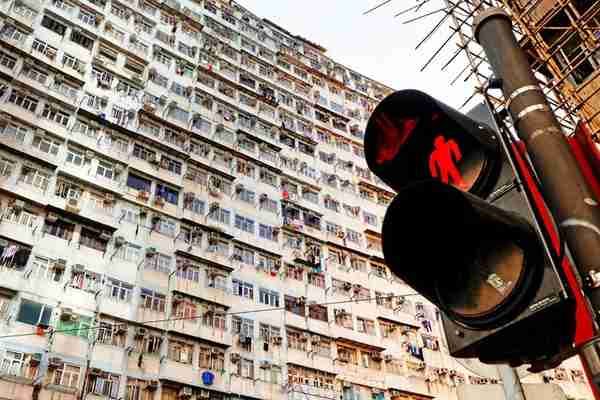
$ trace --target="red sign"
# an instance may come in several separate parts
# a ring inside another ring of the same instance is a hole
[[[462,178],[462,174],[458,168],[457,164],[462,158],[462,154],[458,145],[453,139],[446,140],[446,139],[443,135],[439,135],[434,140],[434,149],[431,153],[429,159],[429,168],[432,178],[438,178],[445,184],[452,184],[466,190],[468,188]]]

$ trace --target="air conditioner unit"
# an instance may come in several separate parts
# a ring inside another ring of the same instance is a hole
[[[123,246],[126,242],[126,240],[124,236],[116,236],[115,239],[114,246],[118,248]]]
[[[113,203],[115,201],[115,197],[113,193],[110,193],[108,192],[104,194],[104,201],[107,203]]]
[[[193,388],[188,386],[185,386],[180,389],[178,394],[178,398],[190,398],[193,394]]]
[[[99,236],[101,240],[105,241],[109,241],[112,237],[112,233],[106,231],[102,231]]]
[[[63,271],[66,267],[66,259],[58,259],[53,263],[52,268],[57,271]]]
[[[119,175],[123,173],[125,167],[121,164],[116,164],[115,163],[114,168],[115,175]]]
[[[147,158],[147,161],[150,163],[156,164],[159,163],[159,160],[155,153],[150,153]]]
[[[62,364],[63,362],[63,360],[59,357],[50,357],[48,361],[49,362],[49,366],[58,366]]]
[[[127,332],[127,328],[126,326],[122,324],[118,324],[114,331],[115,334],[118,335],[125,335]]]
[[[142,337],[146,336],[147,332],[147,329],[143,327],[138,327],[135,332],[135,336],[139,338],[140,337]]]
[[[84,157],[86,160],[90,160],[94,158],[94,152],[90,150],[86,150],[84,156]]]
[[[85,271],[85,266],[81,264],[73,264],[71,268],[73,273],[80,273]]]
[[[237,353],[233,353],[230,355],[230,359],[232,363],[238,363],[240,360],[240,355]]]
[[[25,206],[25,202],[23,200],[17,199],[12,203],[12,208],[14,212],[18,212],[22,210]]]
[[[177,294],[173,296],[173,302],[176,303],[180,303],[184,301],[184,297],[182,295],[178,294]]]
[[[279,345],[282,343],[282,336],[278,335],[273,335],[271,339],[274,344]]]
[[[72,321],[76,319],[77,319],[77,315],[74,314],[72,309],[68,307],[64,307],[66,308],[63,308],[61,313],[60,316],[60,320],[63,321]]]
[[[252,337],[248,336],[240,336],[239,341],[240,345],[242,345],[247,346],[252,344]]]
[[[69,197],[67,201],[67,206],[71,207],[76,208],[79,206],[79,199],[73,197]]]
[[[262,360],[259,365],[261,369],[266,369],[271,368],[271,362],[267,360]]]

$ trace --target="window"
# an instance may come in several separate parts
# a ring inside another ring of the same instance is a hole
[[[90,375],[87,384],[86,392],[103,397],[107,397],[111,399],[117,399],[119,391],[119,383],[120,379],[118,375],[111,374],[103,371],[100,375]]]
[[[24,353],[6,350],[0,359],[0,372],[4,374],[15,376],[21,376],[33,379],[37,373],[37,367],[33,367],[28,363],[28,359],[30,356]]]
[[[72,365],[61,363],[57,368],[52,371],[51,382],[55,385],[71,388],[77,388],[80,376],[80,366]]]
[[[235,218],[235,227],[246,232],[254,234],[255,232],[255,222],[252,220],[248,218],[244,217],[240,215],[236,215]]]
[[[233,279],[233,294],[242,297],[250,299],[253,299],[254,289],[253,285],[250,283],[245,282],[235,279]]]
[[[232,333],[235,334],[242,335],[240,336],[254,337],[254,321],[250,319],[240,317],[234,315],[232,318]]]
[[[165,217],[161,217],[160,219],[153,221],[153,229],[158,232],[164,235],[171,237],[175,237],[176,233],[177,225],[177,221],[173,219]]]
[[[235,245],[233,252],[233,258],[238,261],[242,262],[249,265],[254,265],[255,261],[255,255],[254,251],[246,248]]]
[[[365,333],[371,335],[375,335],[375,326],[374,321],[359,317],[357,317],[357,331],[363,333]]]
[[[17,60],[17,58],[3,51],[0,51],[0,66],[4,67],[10,70],[11,70],[15,67]]]
[[[182,167],[182,163],[179,161],[175,160],[163,155],[161,158],[161,167],[177,175],[181,175]]]
[[[8,99],[8,101],[30,112],[35,112],[38,105],[38,99],[37,99],[22,92],[16,91],[18,90],[13,89]]]
[[[256,195],[253,191],[243,188],[239,188],[238,198],[243,201],[250,204],[255,204],[255,199]],[[238,190],[237,188],[236,191]]]
[[[55,221],[51,221],[46,219],[44,227],[44,233],[52,235],[60,238],[66,240],[71,240],[73,236],[75,225],[59,219]]]
[[[370,268],[371,266],[371,273],[376,276],[385,279],[387,279],[387,269],[385,265],[375,264],[376,263],[371,263]]]
[[[221,349],[201,345],[199,348],[199,367],[204,369],[208,369],[218,373],[224,372],[224,362],[225,354],[223,350]]]
[[[239,376],[246,378],[253,379],[254,377],[254,361],[252,360],[244,359],[242,358],[238,364],[238,372]]]
[[[304,333],[288,328],[286,330],[287,341],[289,348],[296,350],[303,351],[307,351],[307,341],[305,337]]]
[[[127,335],[127,329],[126,325],[122,323],[118,323],[110,321],[100,321],[99,324],[96,338],[97,342],[102,344],[123,347],[125,346]]]
[[[108,278],[106,285],[106,296],[113,301],[117,301],[129,303],[131,300],[131,295],[133,291],[133,285],[120,281],[116,279]]]
[[[144,267],[146,269],[154,270],[160,272],[167,274],[171,271],[172,257],[161,253],[157,253],[150,257],[146,257]]]
[[[38,325],[49,326],[51,315],[52,317],[53,308],[47,305],[28,300],[26,299],[22,299],[18,313],[17,317],[17,321],[27,324],[32,325]]]
[[[44,42],[36,38],[33,42],[32,45],[32,50],[43,54],[44,55],[48,58],[52,60],[56,57],[57,51],[56,47],[51,46]]]
[[[261,288],[260,290],[259,288],[259,302],[262,304],[269,305],[275,307],[279,307],[279,299],[280,297],[278,292],[266,289]]]
[[[71,148],[68,148],[67,151],[66,162],[74,165],[75,166],[82,166],[84,162],[84,156],[82,152],[75,150]]]
[[[91,318],[78,315],[71,315],[71,318],[66,320],[60,319],[57,325],[57,329],[63,334],[71,336],[78,336],[88,341],[89,333],[90,335]]]
[[[188,343],[182,342],[177,340],[169,339],[169,350],[168,359],[179,362],[185,364],[191,364],[193,359],[194,353],[194,346]]]
[[[148,386],[148,381],[127,377],[127,383],[125,400],[151,400],[154,396],[151,390],[146,389],[147,384]]]
[[[363,212],[363,219],[364,223],[365,223],[372,226],[377,226],[377,216],[374,214],[364,211]]]
[[[278,183],[277,176],[273,173],[265,169],[261,169],[260,174],[260,178],[261,182],[263,182],[269,185],[276,187],[278,186]]]
[[[209,214],[209,218],[226,225],[230,225],[230,211],[219,207],[220,208],[212,209],[211,210]]]
[[[285,295],[284,301],[285,305],[285,310],[294,314],[304,317],[306,313],[305,306],[305,298],[298,298],[293,296]]]
[[[303,281],[304,277],[304,270],[302,267],[298,266],[291,265],[287,265],[286,268],[286,276],[287,278],[296,280]]]
[[[89,50],[91,50],[94,44],[94,40],[84,34],[83,34],[81,30],[72,30],[70,40],[75,43]]]
[[[271,341],[273,337],[281,335],[281,331],[279,327],[276,327],[261,323],[260,322],[259,329],[259,338],[264,341],[266,342],[270,342]]]
[[[57,155],[61,145],[58,141],[45,137],[36,135],[33,139],[32,143],[32,147],[44,153],[49,154],[55,156]],[[67,162],[69,159],[67,156]]]
[[[318,192],[310,189],[306,187],[305,186],[302,190],[302,198],[312,203],[317,204],[319,203],[319,197]]]
[[[45,72],[33,67],[30,67],[24,72],[28,78],[44,85],[47,83],[48,78],[48,74]]]
[[[345,237],[348,241],[356,244],[360,244],[362,239],[362,234],[360,233],[350,229],[346,229],[346,237]]]
[[[165,295],[152,291],[148,289],[142,288],[141,295],[141,308],[150,310],[156,312],[165,313]]]
[[[162,336],[158,333],[151,333],[144,336],[139,336],[137,334],[134,338],[134,348],[137,353],[159,354],[162,341]]]
[[[44,15],[41,24],[44,27],[50,30],[51,30],[61,36],[63,36],[66,30],[66,26],[64,24],[60,23],[54,19],[50,18],[48,15]]]
[[[334,314],[336,326],[337,325],[344,327],[344,328],[353,330],[353,319],[352,314],[342,309],[334,309]]]
[[[259,204],[260,209],[269,212],[277,214],[279,213],[279,205],[277,201],[272,199],[268,198],[266,194],[262,194],[260,197]]]
[[[49,282],[61,282],[64,270],[65,269],[58,269],[54,268],[55,261],[45,258],[36,256],[33,261],[31,270],[33,276],[39,278],[37,279],[45,280]]]
[[[259,236],[264,239],[266,239],[272,241],[277,241],[277,237],[276,233],[278,228],[275,227],[262,224],[259,224]]]
[[[42,112],[42,117],[54,122],[60,125],[67,126],[68,124],[70,115],[66,112],[65,112],[46,103]]]
[[[316,304],[312,305],[309,305],[308,309],[309,311],[309,318],[310,318],[325,322],[328,322],[328,318],[327,307],[322,305]]]
[[[108,240],[102,239],[100,233],[89,229],[82,226],[81,231],[80,240],[79,244],[105,253],[108,242]]]
[[[107,162],[103,161],[99,161],[96,171],[96,176],[102,177],[111,180],[115,177],[114,170],[114,166],[111,164]]]
[[[322,273],[309,273],[308,279],[308,283],[311,285],[324,289],[325,287],[325,279]]]
[[[148,179],[143,178],[130,172],[127,179],[127,186],[133,189],[140,191],[150,192],[151,186],[151,181]]]
[[[187,280],[198,283],[200,275],[200,267],[193,265],[188,262],[178,258],[176,261],[177,270],[176,275],[179,279]],[[184,262],[186,263],[184,266]]]

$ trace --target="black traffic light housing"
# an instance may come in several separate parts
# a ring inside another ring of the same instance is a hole
[[[391,270],[410,286],[436,305],[441,310],[450,353],[458,357],[477,357],[487,363],[508,363],[515,366],[524,363],[533,363],[556,354],[571,346],[574,332],[574,303],[536,227],[536,221],[497,132],[419,91],[406,90],[394,93],[382,101],[374,111],[367,126],[365,141],[365,152],[369,168],[398,193],[387,210],[382,229],[384,257]]]

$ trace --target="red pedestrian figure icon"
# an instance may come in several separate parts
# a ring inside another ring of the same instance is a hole
[[[435,148],[432,152],[429,159],[429,168],[432,177],[440,179],[443,183],[452,183],[461,188],[466,189],[467,187],[456,164],[462,157],[459,147],[455,141],[451,139],[447,141],[443,135],[440,135],[435,138],[434,143]]]

